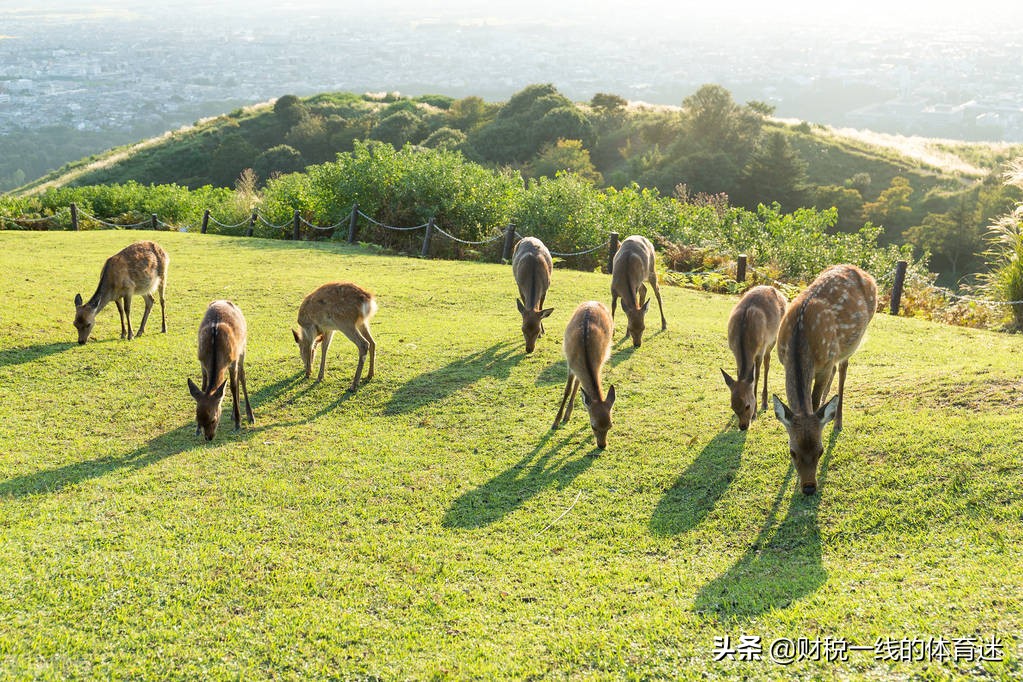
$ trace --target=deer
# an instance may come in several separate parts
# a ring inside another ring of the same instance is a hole
[[[349,391],[354,393],[359,385],[367,353],[369,357],[369,367],[365,380],[369,381],[374,376],[376,345],[369,328],[369,321],[379,308],[372,293],[353,283],[347,282],[332,282],[320,286],[304,298],[298,312],[298,330],[291,329],[305,367],[306,378],[311,377],[311,370],[317,344],[321,344],[321,359],[317,383],[324,379],[326,357],[334,331],[340,331],[355,344],[359,352],[358,364]]]
[[[612,425],[611,413],[616,397],[615,387],[611,384],[605,397],[601,385],[601,369],[609,358],[613,337],[613,321],[604,305],[596,301],[589,301],[579,305],[569,320],[564,337],[563,348],[568,368],[568,378],[559,410],[551,428],[556,429],[559,423],[567,423],[571,414],[577,390],[582,389],[584,404],[589,414],[590,425],[596,440],[597,447],[602,450],[607,447],[607,435]]]
[[[221,415],[221,408],[226,386],[229,378],[233,404],[233,418],[236,432],[241,426],[238,392],[239,382],[245,399],[247,420],[251,425],[255,421],[248,394],[244,366],[247,338],[247,325],[241,310],[232,302],[225,300],[217,300],[210,303],[200,323],[198,335],[198,359],[201,367],[202,379],[201,389],[189,377],[187,381],[190,394],[196,400],[196,436],[201,431],[207,441],[212,441],[215,436]]]
[[[538,338],[544,334],[543,320],[553,312],[553,308],[543,309],[544,301],[550,286],[553,263],[550,252],[540,239],[526,236],[517,243],[512,260],[512,269],[519,293],[519,297],[516,301],[518,310],[522,318],[522,333],[525,341],[526,353],[533,353]]]
[[[787,305],[787,298],[774,287],[761,285],[748,290],[733,309],[728,320],[727,333],[728,343],[736,362],[736,378],[731,377],[722,367],[721,372],[731,395],[731,406],[738,420],[739,429],[745,431],[757,415],[757,391],[763,366],[762,410],[767,410],[767,387],[771,352],[775,346],[782,317]]]
[[[833,420],[835,433],[841,431],[844,390],[849,360],[861,344],[877,304],[877,286],[872,276],[854,265],[836,265],[824,271],[789,305],[781,322],[777,347],[778,356],[786,371],[785,390],[791,408],[774,395],[773,404],[776,416],[787,429],[791,457],[797,471],[804,495],[813,495],[817,488],[817,468],[823,451],[822,436],[823,427]],[[826,402],[836,370],[839,376],[838,394]]]
[[[151,241],[141,241],[128,246],[106,260],[102,269],[98,286],[92,297],[84,303],[81,293],[76,294],[74,304],[76,308],[74,324],[78,332],[78,344],[84,345],[92,333],[96,316],[109,302],[114,301],[120,316],[121,328],[121,338],[130,340],[143,334],[154,303],[153,293],[158,291],[161,307],[161,332],[166,333],[165,301],[164,297],[169,257],[162,247]],[[131,301],[134,295],[144,296],[145,309],[137,331],[133,333],[130,322]]]
[[[652,285],[659,305],[662,331],[666,329],[666,323],[655,267],[656,254],[652,243],[645,236],[633,235],[624,240],[613,258],[611,289],[612,299],[611,316],[614,317],[618,298],[622,298],[622,307],[628,318],[627,335],[631,336],[634,347],[640,347],[645,326],[645,316],[649,306],[649,299],[646,299],[646,281]]]

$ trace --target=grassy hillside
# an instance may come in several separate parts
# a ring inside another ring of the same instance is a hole
[[[110,231],[83,233],[0,233],[1,292],[7,304],[0,337],[0,670],[9,678],[385,678],[578,677],[767,678],[1020,676],[1023,635],[1019,409],[1023,339],[878,315],[850,369],[844,432],[827,436],[821,495],[806,499],[797,491],[781,424],[766,414],[745,433],[735,430],[718,367],[731,367],[723,330],[734,299],[664,286],[668,331],[649,335],[641,349],[617,342],[605,376],[619,391],[609,449],[597,453],[581,405],[567,428],[549,431],[566,374],[559,347],[565,322],[576,302],[608,298],[607,276],[558,270],[547,302],[556,309],[535,354],[524,355],[508,266],[406,259],[343,246],[161,232],[159,240],[169,253],[168,332],[122,343],[113,306],[101,312],[90,344],[78,347],[71,324],[74,293],[92,294],[103,259],[140,235]],[[238,302],[249,322],[247,374],[257,423],[236,433],[224,428],[210,445],[196,437],[186,377],[198,378],[195,333],[207,302],[223,296]],[[376,377],[352,396],[343,392],[354,370],[356,351],[343,337],[334,340],[324,383],[306,381],[290,331],[303,294],[333,279],[351,279],[376,291],[381,308],[372,325],[379,348]],[[713,661],[715,637],[832,638],[872,647],[879,638],[1000,637],[1004,662],[908,663],[875,660],[874,650],[849,652],[847,661],[796,662]],[[782,391],[782,371],[776,362],[770,388]]]

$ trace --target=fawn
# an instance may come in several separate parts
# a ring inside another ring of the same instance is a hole
[[[519,292],[517,307],[522,317],[522,331],[526,346],[526,353],[533,353],[538,337],[544,335],[543,320],[553,312],[553,308],[543,309],[543,303],[551,282],[552,260],[549,250],[539,239],[532,237],[525,237],[518,242],[513,255],[512,266],[514,276]]]
[[[655,266],[656,255],[653,245],[646,237],[634,235],[625,239],[613,258],[611,290],[612,298],[611,316],[614,317],[618,298],[622,298],[622,307],[628,318],[627,334],[632,338],[634,347],[640,347],[645,326],[645,315],[649,306],[649,299],[643,300],[646,296],[645,282],[649,282],[652,286],[658,302],[663,331],[666,326]]]
[[[791,456],[799,476],[804,494],[812,495],[817,489],[816,475],[820,457],[823,453],[822,432],[824,425],[834,419],[834,430],[841,431],[844,388],[849,359],[863,340],[867,326],[876,309],[877,289],[875,281],[868,273],[853,265],[836,265],[824,271],[790,304],[782,320],[778,338],[778,356],[786,370],[786,396],[792,408],[773,395],[774,412],[788,432]],[[825,404],[824,399],[829,391],[837,367],[839,377],[838,394]]]
[[[162,321],[161,331],[166,333],[165,304],[164,295],[169,257],[159,245],[151,241],[141,241],[128,246],[106,260],[101,272],[100,280],[96,291],[88,301],[84,303],[80,292],[74,299],[76,310],[74,324],[78,332],[78,343],[84,345],[91,334],[97,313],[111,301],[115,302],[121,320],[121,338],[132,339],[143,334],[145,326],[154,303],[153,292],[159,291]],[[143,295],[145,302],[145,310],[137,332],[133,333],[130,323],[131,300],[133,295]]]
[[[376,345],[370,332],[369,321],[377,311],[378,307],[373,294],[353,283],[335,282],[322,285],[306,296],[300,306],[298,314],[298,330],[292,330],[304,364],[307,379],[310,375],[316,345],[322,342],[320,367],[317,382],[324,379],[326,356],[334,331],[340,331],[355,344],[359,351],[359,358],[354,378],[349,390],[354,392],[359,384],[366,356],[369,354],[369,365],[366,381],[374,376]]]
[[[230,301],[218,300],[210,303],[200,324],[198,336],[198,357],[202,372],[202,385],[201,389],[189,378],[187,382],[190,393],[196,402],[197,435],[202,431],[207,441],[213,441],[219,422],[226,384],[229,377],[233,403],[233,417],[236,431],[241,428],[240,419],[238,387],[240,381],[246,404],[246,412],[249,423],[254,423],[254,417],[247,391],[244,363],[247,338],[246,322],[241,310]]]
[[[728,321],[728,343],[737,363],[736,378],[732,378],[725,370],[721,369],[724,380],[731,393],[731,406],[738,419],[740,430],[746,430],[757,414],[757,390],[763,365],[763,385],[761,409],[767,409],[767,388],[771,351],[775,346],[781,321],[787,302],[786,297],[774,287],[761,285],[748,290],[733,309]]]
[[[612,425],[611,414],[616,395],[614,385],[610,386],[605,397],[601,387],[601,368],[609,357],[613,336],[613,321],[604,305],[595,301],[579,304],[569,320],[564,339],[563,348],[569,372],[561,404],[551,429],[557,428],[559,422],[567,423],[571,414],[577,389],[582,389],[584,404],[589,414],[590,423],[598,448],[605,449],[607,444],[607,434]]]

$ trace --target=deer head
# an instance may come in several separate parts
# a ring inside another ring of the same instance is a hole
[[[738,419],[740,430],[747,430],[750,424],[756,417],[756,410],[757,404],[755,392],[754,373],[752,367],[748,372],[737,379],[733,379],[728,373],[721,369],[724,380],[731,393],[731,406]]]
[[[839,396],[835,396],[815,412],[807,414],[796,414],[774,394],[773,401],[775,413],[788,432],[791,457],[800,479],[802,491],[806,496],[816,493],[817,483],[816,477],[819,461],[824,451],[822,439],[823,427],[834,418],[838,410]]]
[[[612,425],[611,413],[616,395],[614,384],[608,390],[604,400],[591,399],[584,389],[580,389],[584,403],[589,415],[590,425],[596,439],[597,447],[601,449],[607,448],[607,435]]]
[[[75,318],[73,323],[78,332],[78,343],[83,346],[90,336],[95,323],[96,313],[96,309],[84,303],[81,294],[77,294],[74,300],[74,304],[76,308]]]
[[[201,429],[206,441],[212,441],[216,433],[221,414],[221,408],[227,382],[226,378],[212,391],[205,393],[189,378],[187,382],[190,393],[197,403],[196,407],[197,435]]]
[[[648,298],[642,305],[634,309],[622,305],[627,317],[627,333],[632,339],[634,347],[640,347],[642,342],[642,338],[645,328],[645,316],[649,308],[650,300]]]
[[[522,331],[526,346],[526,352],[530,353],[534,351],[537,339],[543,331],[542,320],[550,316],[553,312],[553,308],[544,309],[539,311],[526,308],[520,299],[516,299],[517,308],[522,317]]]
[[[312,362],[317,344],[321,342],[322,336],[316,332],[315,328],[309,328],[303,327],[301,333],[292,328],[294,339],[299,348],[300,354],[303,361],[307,378],[311,377]]]

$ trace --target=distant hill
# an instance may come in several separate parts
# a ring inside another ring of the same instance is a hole
[[[252,168],[260,180],[334,159],[337,153],[351,150],[356,140],[371,139],[392,144],[458,149],[474,162],[512,168],[527,178],[572,170],[600,185],[653,187],[665,194],[727,194],[733,204],[755,208],[757,204],[778,202],[787,211],[799,206],[838,207],[839,230],[855,230],[868,221],[885,226],[887,242],[910,241],[933,252],[938,270],[953,269],[952,277],[976,267],[983,228],[1017,198],[998,181],[1003,163],[1023,153],[1022,145],[974,143],[885,135],[773,118],[773,109],[762,103],[737,104],[721,86],[704,86],[676,108],[628,102],[612,94],[598,94],[588,103],[571,102],[548,83],[529,86],[501,104],[475,97],[456,99],[438,94],[409,98],[393,94],[326,93],[306,98],[289,96],[242,109],[72,163],[16,190],[13,194],[32,194],[59,186],[125,183],[233,186],[244,168]],[[953,245],[943,232],[955,221],[961,237]]]

